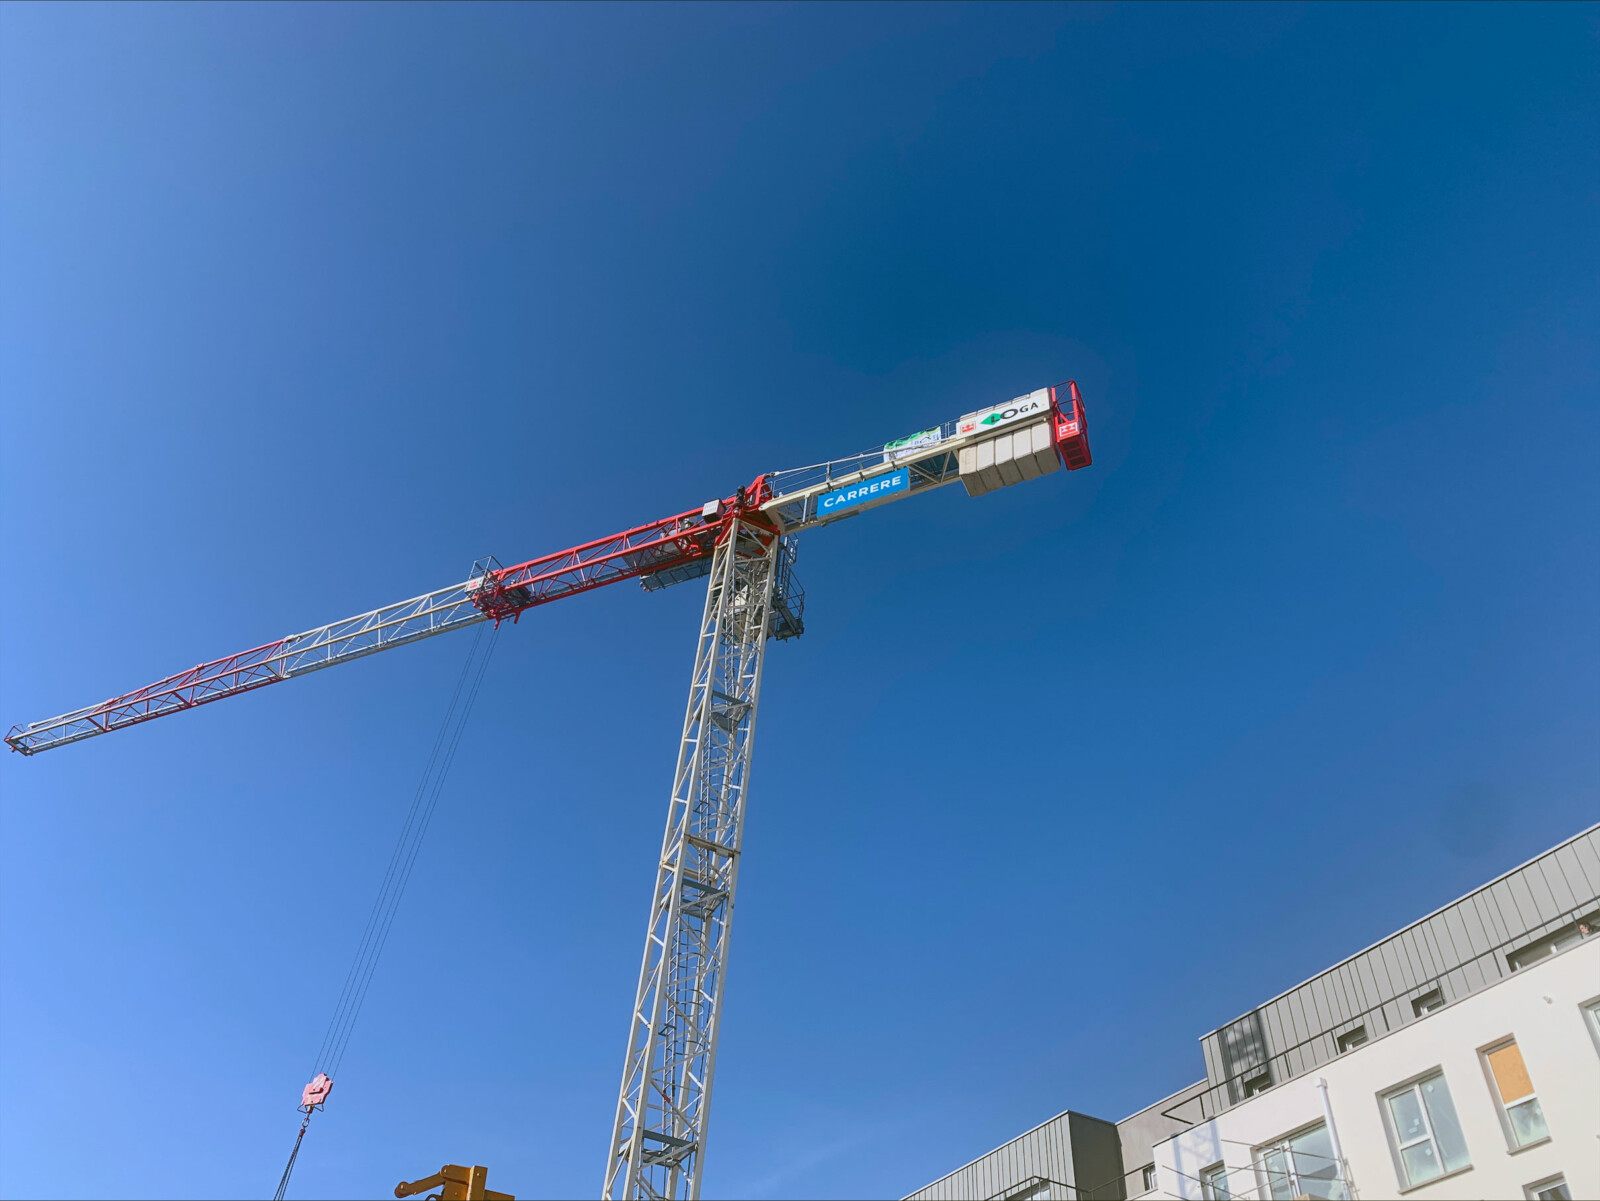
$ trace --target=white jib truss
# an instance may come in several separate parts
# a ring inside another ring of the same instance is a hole
[[[701,1191],[706,1136],[757,709],[779,544],[777,536],[741,522],[714,553],[635,1004],[603,1192],[605,1199],[698,1199]]]

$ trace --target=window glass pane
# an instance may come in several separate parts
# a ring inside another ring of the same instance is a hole
[[[1203,1196],[1207,1201],[1231,1201],[1231,1196],[1227,1188],[1226,1167],[1218,1165],[1202,1174]]]
[[[1293,1169],[1299,1185],[1299,1195],[1318,1198],[1342,1198],[1344,1194],[1339,1182],[1339,1172],[1333,1156],[1331,1139],[1325,1126],[1319,1126],[1297,1136],[1290,1141]]]
[[[1442,1075],[1423,1082],[1419,1088],[1425,1100],[1429,1117],[1442,1161],[1444,1171],[1452,1171],[1469,1165],[1470,1159],[1446,1082]]]
[[[1499,1089],[1502,1101],[1508,1103],[1530,1095],[1535,1091],[1531,1083],[1519,1046],[1513,1042],[1488,1053],[1487,1057],[1491,1072]]]
[[[1572,1201],[1572,1196],[1565,1181],[1552,1184],[1548,1187],[1540,1189],[1536,1195],[1540,1201]]]
[[[1287,1201],[1295,1195],[1288,1173],[1288,1166],[1285,1152],[1275,1149],[1265,1155],[1263,1162],[1267,1175],[1269,1192],[1274,1201]]]
[[[1389,1097],[1389,1101],[1398,1139],[1403,1144],[1426,1134],[1426,1128],[1417,1094],[1413,1088]]]
[[[1525,1102],[1508,1108],[1507,1113],[1518,1146],[1524,1146],[1548,1137],[1548,1129],[1537,1099],[1531,1099]]]
[[[1414,1185],[1437,1177],[1443,1172],[1430,1142],[1422,1142],[1401,1150],[1401,1156],[1409,1184]]]

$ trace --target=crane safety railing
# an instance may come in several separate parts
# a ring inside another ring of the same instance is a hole
[[[841,481],[849,481],[873,469],[919,459],[933,452],[938,445],[955,437],[958,421],[951,420],[897,440],[893,440],[853,455],[808,466],[767,474],[766,479],[774,499]]]

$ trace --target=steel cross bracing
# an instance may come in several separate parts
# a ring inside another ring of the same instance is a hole
[[[781,541],[766,525],[736,519],[714,552],[635,1003],[603,1192],[608,1200],[700,1197],[705,1143],[759,693]]]
[[[708,589],[613,1134],[603,1194],[608,1198],[698,1198],[756,710],[766,637],[791,638],[803,632],[804,594],[792,577],[793,535],[959,481],[975,496],[1065,467],[1071,471],[1091,464],[1086,415],[1077,385],[1069,383],[1032,392],[845,458],[761,476],[721,501],[509,568],[481,559],[465,582],[189,669],[129,694],[13,730],[4,739],[15,750],[30,755],[484,620],[516,620],[524,609],[635,577],[650,590],[709,575]]]
[[[688,564],[710,555],[720,524],[707,524],[700,510],[694,510],[504,569],[491,559],[480,560],[468,581],[188,669],[133,692],[53,718],[12,728],[5,740],[13,749],[29,755],[247,691],[490,618],[515,620],[523,610],[608,584]]]

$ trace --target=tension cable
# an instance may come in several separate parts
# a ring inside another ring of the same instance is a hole
[[[406,888],[494,650],[494,628],[482,623],[477,629],[394,848],[380,888],[315,1061],[312,1082],[306,1086],[299,1109],[305,1115],[273,1201],[282,1201],[311,1117],[326,1101],[364,1002]]]

